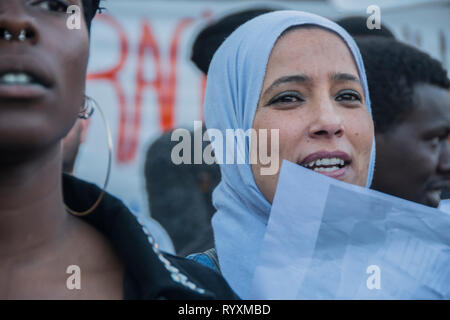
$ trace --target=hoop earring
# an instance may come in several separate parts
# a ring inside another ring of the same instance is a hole
[[[87,119],[91,117],[95,110],[94,106],[95,107],[99,108],[99,107],[95,100],[85,95],[85,98],[84,105],[81,109],[78,114],[78,118],[86,120]]]
[[[66,211],[73,215],[78,216],[85,216],[93,212],[98,206],[102,200],[106,192],[105,190],[108,184],[110,176],[112,159],[113,147],[112,139],[109,124],[106,117],[104,113],[98,104],[95,100],[85,95],[85,105],[80,112],[79,117],[83,119],[87,119],[94,113],[94,108],[98,110],[103,120],[107,135],[108,159],[107,172],[103,187],[99,196],[95,203],[88,210],[80,212],[75,211],[71,209],[65,204]]]

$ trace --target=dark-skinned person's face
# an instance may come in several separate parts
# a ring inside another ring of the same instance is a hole
[[[372,188],[377,190],[432,207],[439,207],[441,189],[449,186],[448,176],[450,172],[450,146],[448,138],[450,131],[450,96],[447,90],[428,84],[419,84],[414,87],[413,106],[404,119],[390,128],[384,133],[376,133],[377,152],[376,161],[376,168]]]
[[[89,51],[89,37],[83,14],[81,14],[81,29],[68,29],[67,24],[68,16],[66,12],[69,5],[77,5],[82,9],[82,0],[55,1],[43,0],[0,0],[0,154],[3,161],[13,161],[17,158],[56,144],[67,134],[74,123],[84,101],[85,83]],[[6,31],[11,37],[4,36]],[[21,39],[20,36],[22,30],[24,31]]]

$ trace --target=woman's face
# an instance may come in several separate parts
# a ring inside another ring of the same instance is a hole
[[[317,28],[299,28],[288,32],[278,40],[272,51],[268,63],[261,93],[253,124],[253,129],[279,129],[279,160],[285,159],[320,173],[343,181],[365,187],[367,177],[374,131],[372,119],[365,105],[365,100],[357,69],[350,51],[342,39],[332,32]],[[274,175],[261,175],[261,166],[259,162],[251,166],[257,186],[268,200],[272,203],[280,170]],[[272,144],[269,137],[267,148]],[[270,137],[271,130],[267,130]]]
[[[84,101],[85,80],[89,51],[89,37],[83,14],[81,14],[81,29],[68,29],[67,24],[68,16],[66,12],[68,5],[77,5],[82,8],[82,0],[57,1],[41,0],[0,0],[0,154],[11,157],[53,145],[63,138],[71,128]],[[23,29],[27,38],[20,40],[19,36]],[[10,40],[4,37],[5,31],[11,35]]]

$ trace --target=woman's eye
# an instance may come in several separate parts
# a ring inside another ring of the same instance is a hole
[[[336,101],[351,101],[349,102],[357,101],[361,101],[361,97],[360,94],[355,91],[351,90],[347,90],[347,91],[340,92],[336,97]]]
[[[283,105],[287,105],[304,102],[305,101],[298,93],[292,92],[285,92],[287,93],[283,93],[276,96],[270,100],[269,105],[275,105],[273,104]]]
[[[66,13],[69,6],[66,2],[59,0],[42,0],[44,1],[39,1],[35,3],[36,6],[44,10],[57,12]]]

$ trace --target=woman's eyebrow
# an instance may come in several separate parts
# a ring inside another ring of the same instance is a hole
[[[264,91],[264,95],[271,90],[276,87],[284,83],[294,82],[297,83],[311,83],[312,79],[308,76],[303,74],[299,74],[297,75],[290,75],[281,77],[277,79]]]
[[[351,74],[347,73],[334,73],[330,75],[330,79],[333,81],[350,81],[355,82],[361,85],[359,78]]]
[[[290,75],[281,77],[277,79],[264,91],[263,95],[266,95],[269,91],[278,86],[284,83],[293,83],[291,82],[300,83],[312,83],[312,78],[306,75],[302,74],[298,74],[296,75]],[[351,74],[347,73],[334,73],[329,76],[332,81],[350,81],[355,82],[360,85],[361,85],[359,78]]]

